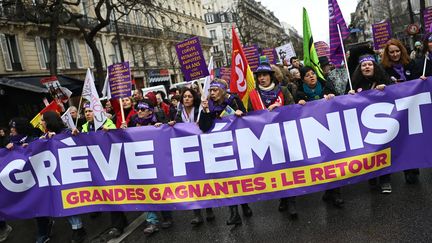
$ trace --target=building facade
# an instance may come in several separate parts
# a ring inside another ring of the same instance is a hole
[[[351,27],[359,29],[360,31],[357,35],[357,42],[373,41],[372,24],[381,22],[387,20],[389,20],[391,24],[393,36],[402,41],[409,46],[413,47],[413,42],[421,38],[421,35],[411,36],[407,34],[407,28],[411,23],[411,19],[408,1],[388,0],[360,0],[358,4],[355,12],[351,14]],[[411,0],[412,16],[414,23],[421,25],[421,13],[420,0]],[[425,7],[429,7],[432,6],[432,0],[425,0]]]
[[[94,41],[101,56],[103,68],[122,60],[129,61],[132,75],[137,88],[152,86],[161,84],[169,88],[170,84],[183,81],[183,76],[181,72],[174,44],[198,35],[206,60],[210,57],[210,50],[213,46],[212,40],[207,37],[202,5],[200,0],[154,0],[153,3],[155,11],[142,11],[138,5],[120,18],[120,13],[112,13],[110,24],[98,31]],[[50,49],[49,40],[51,28],[50,24],[35,23],[23,17],[22,9],[18,5],[2,3],[0,7],[0,99],[8,94],[14,93],[9,89],[19,87],[23,91],[40,91],[37,104],[42,104],[42,97],[48,95],[38,82],[42,77],[50,76]],[[94,56],[78,27],[70,22],[64,24],[60,24],[57,39],[57,72],[61,84],[63,79],[69,78],[70,83],[84,79],[87,67],[94,68]],[[68,7],[71,12],[82,14],[79,22],[91,27],[97,23],[95,7],[99,0],[81,0],[78,7]],[[23,115],[40,111],[39,107],[20,107],[18,112],[8,112],[12,115]],[[118,19],[116,25],[113,19]],[[116,38],[117,32],[121,38]]]
[[[215,62],[218,67],[224,66],[228,66],[230,62],[232,49],[231,44],[231,26],[235,26],[240,39],[243,45],[257,44],[261,48],[266,48],[277,47],[288,42],[288,36],[284,31],[278,18],[275,17],[274,14],[260,3],[254,0],[236,0],[232,1],[222,0],[203,0],[204,13],[208,35],[212,38],[214,44],[212,52]]]

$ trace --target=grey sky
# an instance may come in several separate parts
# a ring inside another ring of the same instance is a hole
[[[304,7],[307,9],[314,39],[314,41],[324,41],[328,43],[329,38],[328,27],[328,0],[259,0],[262,4],[275,13],[275,16],[278,17],[281,22],[286,22],[298,30],[299,34],[302,35],[302,8]],[[355,11],[357,4],[357,0],[337,0],[347,25],[350,23],[350,14]]]

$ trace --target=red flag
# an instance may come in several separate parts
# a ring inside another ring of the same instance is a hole
[[[43,132],[45,132],[40,123],[42,116],[42,114],[48,111],[55,111],[59,113],[62,111],[62,108],[58,105],[56,101],[54,100],[34,117],[30,122],[33,126],[33,127],[38,128]]]
[[[255,84],[254,77],[242,48],[242,46],[233,26],[232,29],[232,55],[231,68],[230,91],[233,93],[237,93],[245,106],[246,108],[248,103],[249,93],[255,88]]]

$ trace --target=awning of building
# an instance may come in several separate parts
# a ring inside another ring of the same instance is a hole
[[[45,78],[48,76],[33,76],[29,77],[6,77],[0,78],[0,85],[8,86],[10,87],[24,90],[39,93],[48,93],[48,89],[39,81],[43,78]],[[66,88],[73,92],[73,96],[80,95],[82,91],[83,81],[75,78],[69,77],[62,75],[58,75],[57,77],[61,85]]]
[[[149,83],[164,82],[169,82],[170,80],[170,76],[153,76],[155,77],[150,77],[149,79]]]

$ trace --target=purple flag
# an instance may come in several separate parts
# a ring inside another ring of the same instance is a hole
[[[349,36],[350,32],[346,25],[345,21],[342,14],[338,4],[336,0],[328,0],[329,18],[329,24],[330,46],[330,52],[331,62],[337,66],[339,66],[344,60],[342,48],[341,41],[339,37],[338,29],[337,25],[339,25],[341,31],[341,35],[342,39],[345,39]]]

